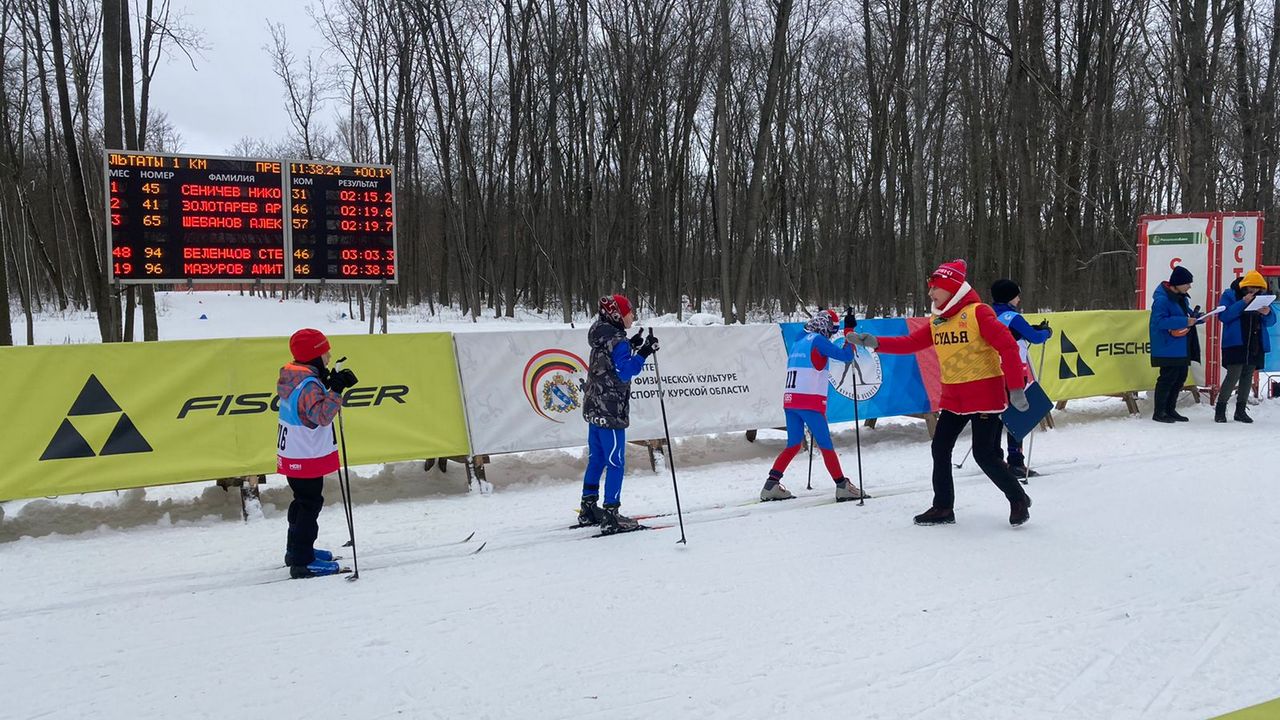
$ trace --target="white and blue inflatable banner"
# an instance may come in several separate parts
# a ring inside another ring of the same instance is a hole
[[[855,363],[830,362],[827,417],[830,422],[854,421],[854,396],[858,399],[858,418],[868,419],[931,412],[931,401],[917,355],[883,355],[864,348],[856,350]],[[857,330],[879,336],[895,336],[908,334],[908,320],[900,318],[858,320]],[[783,323],[780,328],[788,352],[794,342],[804,336],[803,323]],[[845,341],[839,337],[833,341],[840,347]]]
[[[587,325],[577,329],[454,333],[472,454],[479,455],[585,445],[588,427],[580,415],[590,354]],[[774,325],[698,327],[661,326],[654,329],[662,344],[657,357],[662,373],[667,416],[672,437],[783,426],[782,399],[786,360],[782,339]],[[659,439],[664,435],[653,359],[632,382],[630,440]]]

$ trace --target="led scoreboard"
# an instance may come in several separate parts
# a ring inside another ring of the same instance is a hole
[[[396,274],[395,242],[394,180],[392,167],[296,161],[289,164],[290,203],[289,208],[292,237],[292,271],[294,280],[360,281],[394,281]]]
[[[394,283],[397,278],[395,227],[394,174],[390,166],[212,157],[119,151],[106,152],[107,237],[114,283],[233,281],[358,282]]]
[[[107,206],[112,278],[118,282],[250,279],[279,280],[286,279],[282,163],[260,160],[181,156],[112,151],[107,156]]]

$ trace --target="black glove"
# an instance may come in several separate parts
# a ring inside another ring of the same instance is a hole
[[[633,351],[634,352],[638,350],[642,345],[644,341],[643,334],[643,330],[638,330],[636,334],[629,338],[629,343]]]
[[[1039,323],[1034,326],[1037,330],[1043,331],[1050,330],[1050,326],[1048,320],[1044,319]]]
[[[334,370],[329,375],[327,384],[331,391],[341,394],[347,389],[353,387],[358,383],[358,379],[352,370],[348,369]]]
[[[655,353],[659,350],[659,342],[655,335],[650,334],[645,340],[643,344],[636,353],[643,358],[647,358]]]
[[[848,305],[844,318],[844,332],[847,333],[854,330],[858,324],[852,307]]]

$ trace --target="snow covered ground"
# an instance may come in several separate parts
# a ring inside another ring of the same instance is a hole
[[[738,435],[686,439],[675,447],[689,545],[677,545],[677,527],[595,540],[589,530],[570,530],[582,464],[579,450],[494,457],[491,494],[468,493],[461,467],[426,472],[412,463],[364,470],[354,484],[361,578],[288,581],[282,562],[287,494],[274,480],[264,495],[264,517],[242,524],[236,495],[200,485],[7,504],[0,528],[1,717],[418,718],[1204,718],[1280,695],[1280,618],[1274,608],[1280,576],[1280,518],[1268,510],[1280,409],[1268,401],[1255,409],[1256,425],[1215,425],[1206,406],[1186,407],[1191,423],[1169,426],[1127,416],[1118,399],[1073,403],[1036,442],[1032,461],[1047,473],[1030,484],[1032,520],[1019,530],[1007,526],[1008,504],[970,462],[957,473],[957,525],[915,528],[910,517],[929,506],[929,452],[922,423],[905,420],[862,431],[867,504],[829,504],[833,486],[817,462],[813,491],[805,491],[806,456],[798,457],[786,479],[799,500],[749,505],[783,437],[765,430],[753,445]],[[669,474],[651,472],[643,449],[631,448],[623,510],[643,515],[674,510]],[[337,331],[324,306],[287,310],[275,321],[256,311],[243,334],[285,334],[304,321]],[[337,550],[347,535],[333,484],[320,526],[322,545]],[[847,471],[855,469],[854,431],[846,426],[835,438]],[[65,322],[50,322],[47,337],[76,336]]]

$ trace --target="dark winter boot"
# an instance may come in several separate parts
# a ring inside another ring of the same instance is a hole
[[[787,490],[780,482],[780,475],[775,477],[772,470],[770,476],[762,488],[760,495],[761,502],[791,499],[795,496]]]
[[[1215,423],[1227,423],[1228,421],[1226,415],[1226,409],[1225,405],[1217,405],[1215,408],[1215,415],[1214,419]]]
[[[935,507],[931,507],[930,509],[914,517],[914,523],[917,525],[929,525],[952,524],[955,522],[955,517],[952,509],[948,509]]]
[[[309,564],[298,566],[291,566],[290,573],[292,579],[301,579],[331,575],[337,574],[341,572],[339,564],[333,561],[324,561],[318,559]]]
[[[1180,414],[1175,410],[1170,410],[1166,416],[1175,422],[1189,422],[1189,418]]]
[[[1153,420],[1157,422],[1164,423],[1173,423],[1177,422],[1174,418],[1170,417],[1159,411],[1157,411],[1153,416]]]
[[[1032,504],[1031,497],[1024,495],[1024,499],[1009,502],[1011,508],[1009,521],[1012,526],[1016,527],[1025,523],[1029,518],[1029,508]]]
[[[598,496],[588,496],[581,499],[578,523],[581,526],[599,525],[603,521],[604,513],[598,504]]]
[[[836,485],[835,496],[837,503],[863,499],[864,495],[859,488],[851,483],[848,478],[840,478],[835,481]]]
[[[1247,423],[1253,423],[1253,419],[1248,415],[1244,407],[1238,407],[1234,414],[1234,420],[1238,422]]]
[[[1039,476],[1039,473],[1033,470],[1029,470],[1024,464],[1009,464],[1008,466],[1011,473],[1025,484],[1027,478]]]
[[[341,558],[334,555],[331,551],[318,548],[313,549],[313,560],[318,561],[332,562]],[[291,566],[300,565],[286,552],[284,565]]]
[[[605,504],[602,509],[603,517],[600,523],[602,534],[610,534],[633,531],[640,527],[638,522],[631,518],[619,514],[619,505]]]

